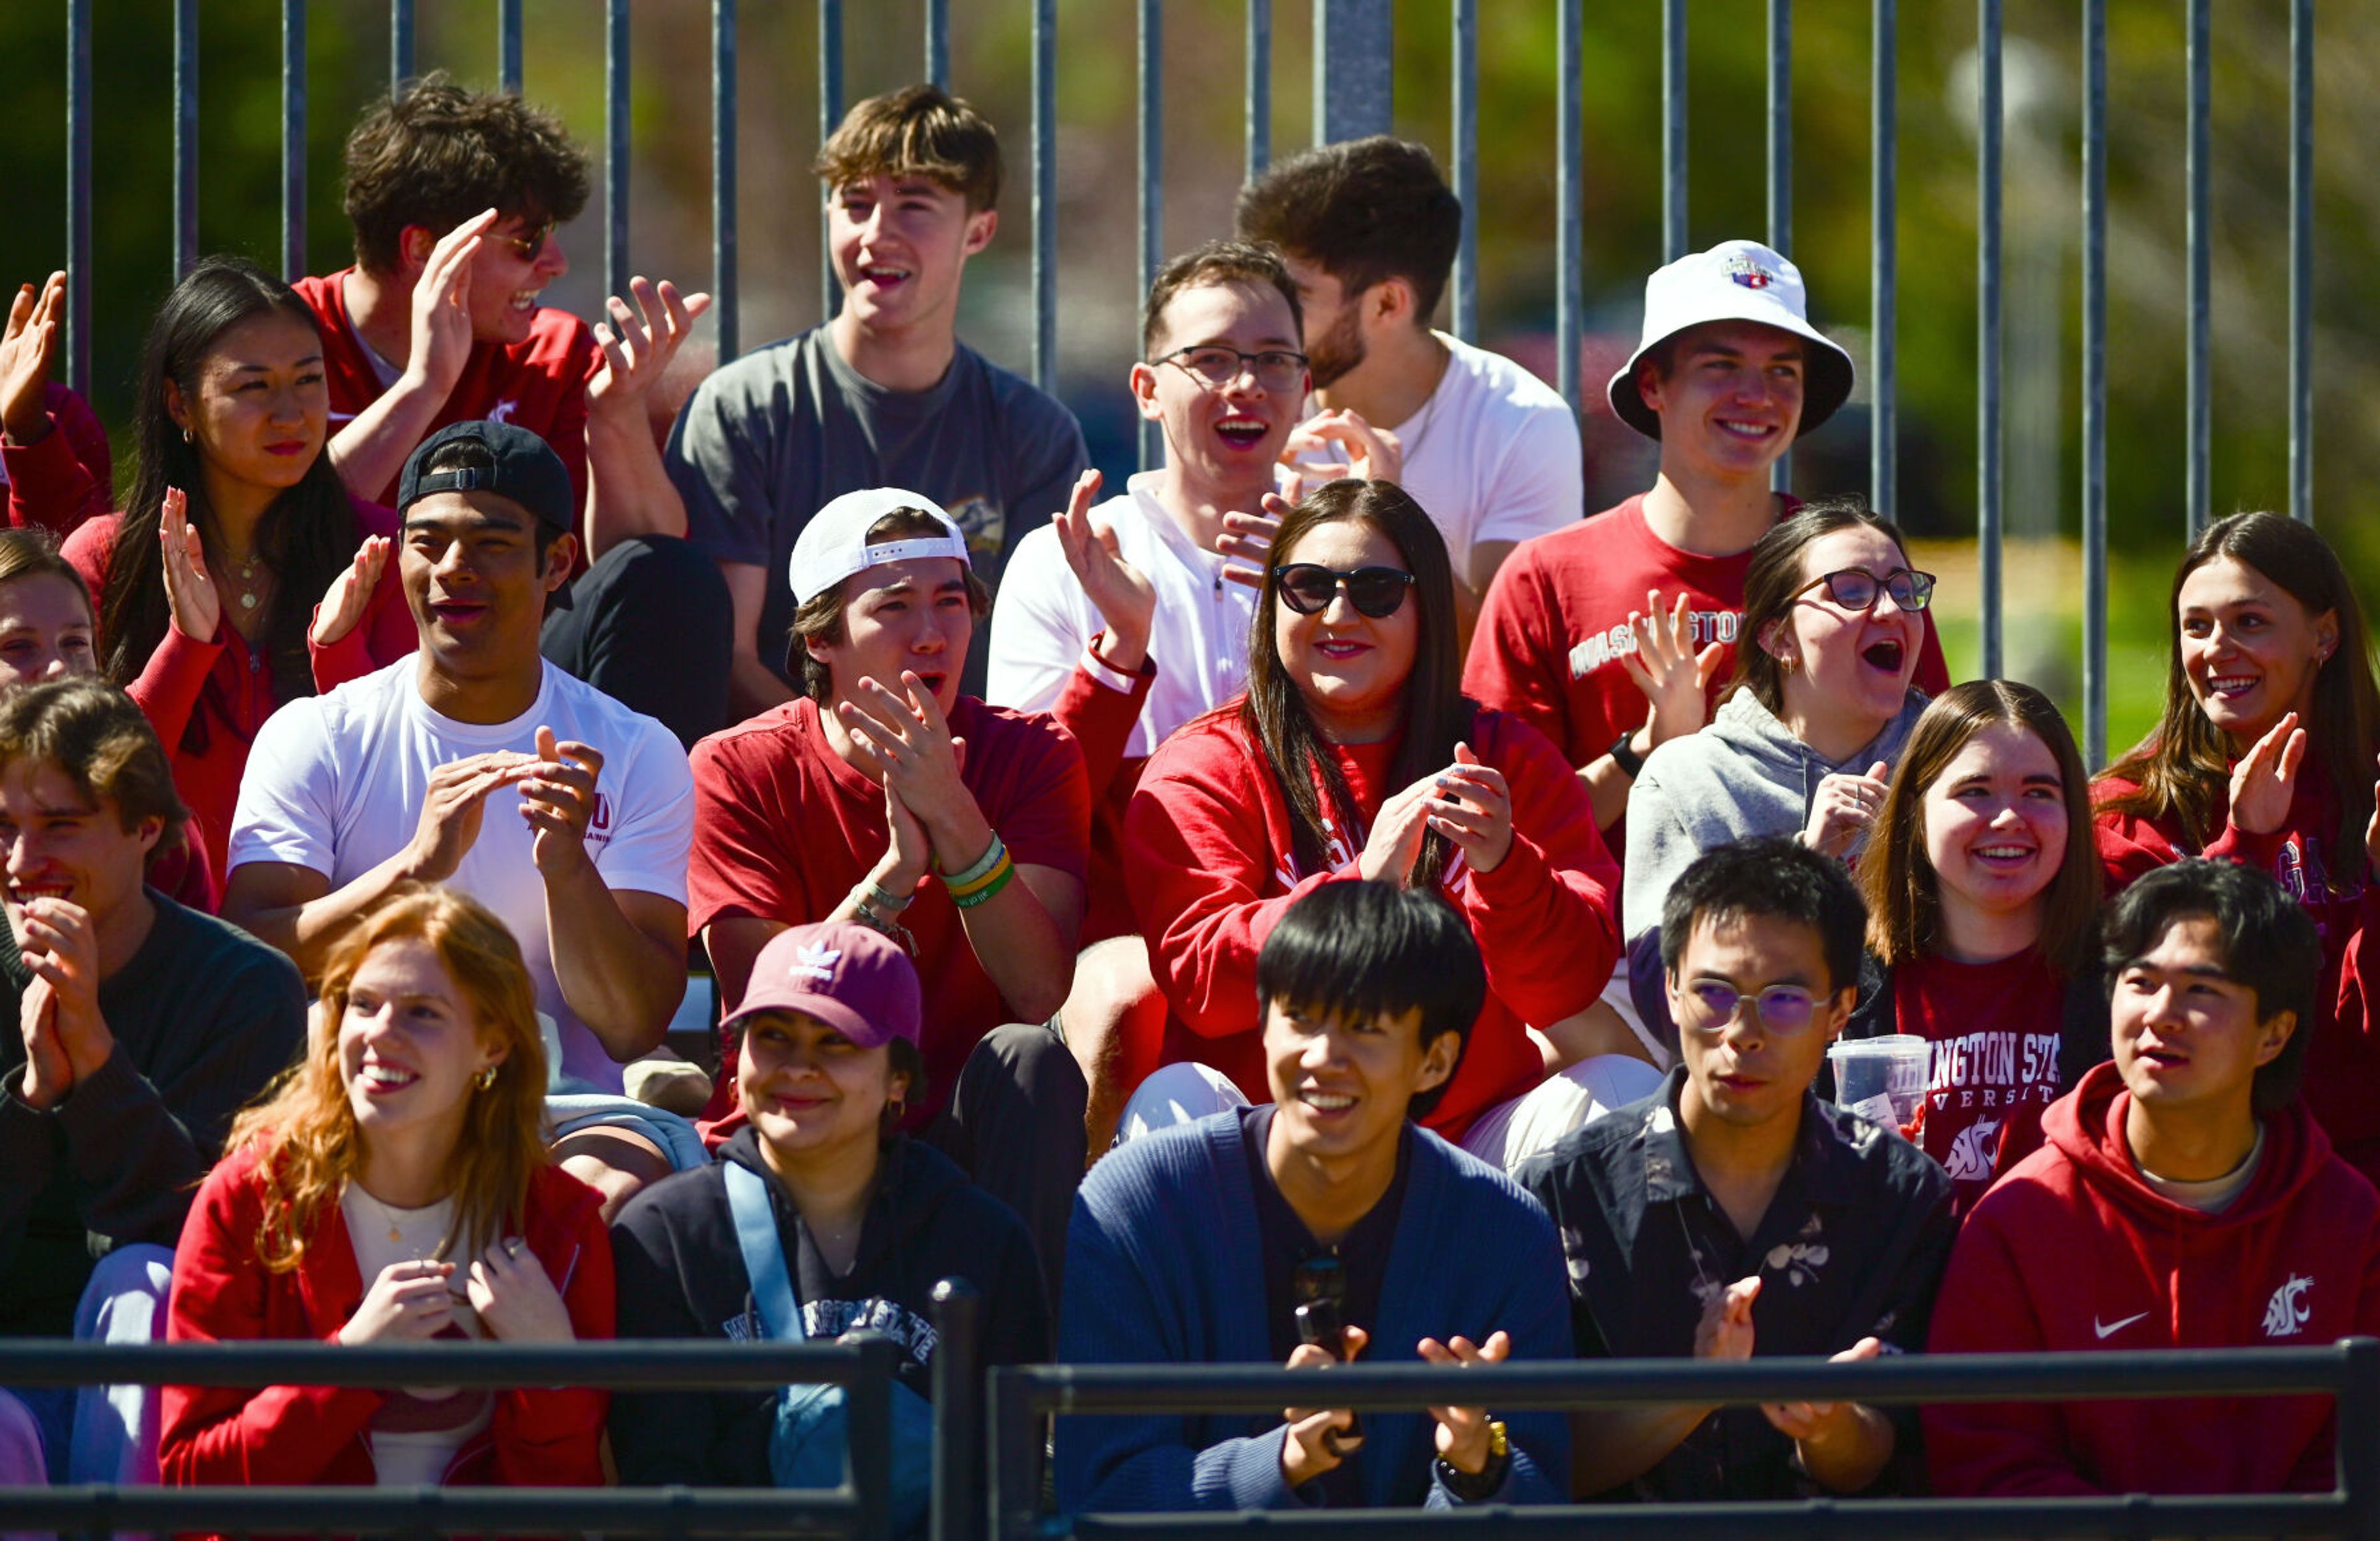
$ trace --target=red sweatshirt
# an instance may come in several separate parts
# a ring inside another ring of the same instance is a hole
[[[176,790],[197,816],[214,873],[226,873],[228,840],[250,742],[284,698],[284,683],[271,677],[269,659],[251,651],[235,626],[220,623],[212,641],[193,640],[169,621],[164,635],[128,692],[140,707],[170,757]],[[327,648],[311,649],[313,680],[288,695],[325,692],[412,653],[419,646],[419,634],[399,581],[397,553],[393,547],[362,620],[344,638]],[[120,514],[89,520],[64,542],[62,553],[82,576],[95,598],[103,597]],[[397,519],[386,507],[353,499],[356,543],[371,535],[396,536]],[[194,715],[203,722],[202,740],[195,750],[184,742]]]
[[[200,1186],[176,1247],[167,1337],[174,1341],[334,1338],[361,1304],[366,1290],[338,1205],[326,1204],[296,1270],[269,1273],[256,1258],[264,1196],[252,1146],[225,1158]],[[376,1474],[367,1438],[386,1393],[371,1389],[281,1386],[262,1389],[166,1386],[162,1394],[161,1474],[167,1485],[372,1485]],[[445,1477],[449,1484],[508,1486],[602,1486],[599,1450],[609,1398],[602,1390],[561,1388],[500,1390],[490,1427],[458,1452]],[[531,1174],[522,1237],[560,1290],[578,1340],[610,1339],[613,1334],[614,1273],[600,1195],[555,1167],[545,1167]]]
[[[2265,1121],[2265,1149],[2248,1186],[2222,1214],[2208,1214],[2160,1196],[2139,1177],[2123,1131],[2129,1097],[2113,1062],[2100,1064],[2043,1116],[2047,1145],[2018,1165],[1977,1205],[1963,1226],[1932,1314],[1930,1353],[2186,1349],[2322,1344],[2350,1335],[2380,1333],[2380,1194],[2338,1159],[2301,1103]],[[1923,1414],[1934,1487],[1944,1496],[2034,1496],[2140,1492],[2187,1494],[2327,1490],[2333,1484],[2334,1405],[2326,1397],[2296,1397],[1926,1406]]]
[[[45,386],[44,405],[52,431],[30,445],[0,445],[0,467],[5,467],[8,523],[13,528],[43,527],[62,538],[89,518],[107,512],[113,504],[112,457],[104,430],[86,399],[61,383]]]
[[[2368,880],[2368,857],[2358,842],[2351,851],[2332,851],[2329,833],[2336,816],[2326,783],[2309,757],[2283,829],[2269,834],[2251,834],[2229,824],[2202,851],[2193,851],[2180,820],[2101,813],[2095,831],[2109,898],[2143,873],[2191,855],[2235,860],[2270,874],[2307,909],[2324,940],[2325,964],[2317,998],[2322,1012],[2306,1050],[2303,1098],[2343,1160],[2380,1183],[2380,1048],[2366,1007],[2375,992],[2349,978],[2346,959],[2380,907],[2380,893]],[[2094,804],[2130,790],[2132,783],[2111,776],[2093,784]]]
[[[1297,871],[1287,803],[1257,744],[1242,723],[1237,699],[1175,733],[1148,760],[1126,819],[1126,862],[1155,976],[1182,1033],[1170,1026],[1167,1060],[1198,1059],[1229,1075],[1253,1100],[1269,1101],[1255,980],[1257,954],[1288,905],[1322,883],[1353,878],[1366,831],[1333,831],[1327,871]],[[1548,1025],[1583,1010],[1598,999],[1620,953],[1615,910],[1619,872],[1597,833],[1587,793],[1552,743],[1514,717],[1482,710],[1466,738],[1481,760],[1508,777],[1515,832],[1511,853],[1489,873],[1450,862],[1446,894],[1466,916],[1485,959],[1489,992],[1457,1072],[1426,1125],[1454,1141],[1485,1109],[1527,1091],[1544,1078],[1544,1061],[1523,1025]],[[1366,824],[1398,787],[1385,784],[1396,741],[1331,748]]]

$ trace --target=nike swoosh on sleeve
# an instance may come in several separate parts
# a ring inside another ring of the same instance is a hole
[[[2143,1319],[2150,1313],[2143,1311],[2110,1323],[2101,1323],[2095,1317],[2094,1325],[2096,1337],[2103,1341],[2128,1326]]]

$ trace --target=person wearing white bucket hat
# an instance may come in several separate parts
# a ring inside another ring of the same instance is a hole
[[[1770,468],[1798,437],[1828,421],[1850,396],[1854,376],[1850,356],[1810,323],[1802,272],[1779,253],[1751,240],[1732,240],[1674,261],[1649,276],[1640,345],[1606,387],[1612,414],[1660,445],[1656,485],[1574,528],[1523,544],[1488,594],[1465,670],[1465,693],[1529,722],[1563,746],[1593,791],[1598,819],[1614,848],[1633,775],[1654,745],[1702,727],[1711,710],[1712,685],[1731,673],[1749,550],[1772,524],[1799,508],[1798,499],[1769,491]],[[1916,683],[1931,694],[1948,686],[1948,673],[1929,620]]]

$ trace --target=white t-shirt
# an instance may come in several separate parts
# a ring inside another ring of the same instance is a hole
[[[1478,542],[1520,541],[1564,528],[1585,517],[1582,449],[1578,425],[1560,394],[1513,360],[1439,332],[1433,334],[1451,355],[1436,392],[1405,421],[1388,426],[1402,444],[1403,468],[1401,483],[1440,528],[1457,579],[1469,582],[1472,547]]]
[[[414,834],[431,771],[445,762],[492,750],[535,752],[537,728],[550,725],[559,740],[587,743],[604,757],[586,845],[608,888],[650,892],[684,904],[694,805],[692,778],[684,750],[669,730],[553,666],[545,665],[539,696],[529,710],[506,723],[470,724],[445,718],[424,703],[416,682],[419,661],[411,656],[324,695],[295,700],[271,717],[253,743],[236,808],[227,868],[253,862],[290,863],[326,875],[334,892],[400,851]],[[532,859],[532,831],[520,815],[518,788],[504,785],[488,795],[479,836],[449,883],[489,906],[513,931],[536,984],[538,1007],[556,1022],[564,1049],[561,1085],[574,1090],[621,1091],[622,1069],[565,1004],[556,983],[546,923],[544,885]]]
[[[393,1389],[367,1431],[379,1486],[440,1485],[458,1451],[491,1425],[493,1397],[487,1389],[428,1387]],[[439,1256],[439,1244],[453,1223],[455,1205],[452,1195],[426,1207],[403,1208],[380,1203],[350,1182],[341,1193],[341,1209],[366,1293],[390,1265]],[[480,1340],[488,1336],[468,1298],[468,1257],[461,1257],[447,1284],[456,1326],[464,1337]]]
[[[1194,544],[1154,496],[1160,473],[1145,472],[1130,478],[1125,493],[1097,505],[1093,516],[1115,529],[1121,557],[1149,578],[1157,599],[1148,651],[1157,672],[1125,751],[1127,758],[1145,758],[1172,731],[1233,696],[1245,684],[1249,626],[1258,594],[1254,588],[1224,578],[1227,558]],[[1105,628],[1099,612],[1067,564],[1055,529],[1045,526],[1026,535],[1009,559],[991,619],[986,700],[994,705],[1036,711],[1050,711],[1094,635]]]

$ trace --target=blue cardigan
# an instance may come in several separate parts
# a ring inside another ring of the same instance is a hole
[[[1059,1353],[1062,1363],[1271,1363],[1256,1205],[1238,1114],[1230,1111],[1134,1141],[1102,1159],[1078,1192],[1069,1233]],[[1512,1335],[1512,1359],[1564,1359],[1573,1354],[1561,1251],[1547,1213],[1506,1175],[1418,1129],[1367,1359],[1380,1363],[1411,1355],[1422,1337]],[[1064,1513],[1302,1507],[1280,1468],[1286,1426],[1275,1416],[1062,1416],[1055,1437],[1056,1499]],[[1450,1507],[1456,1501],[1434,1477],[1434,1422],[1425,1414],[1366,1413],[1360,1461],[1368,1505]],[[1497,1502],[1557,1502],[1568,1496],[1568,1424],[1561,1413],[1505,1413],[1513,1460]]]

